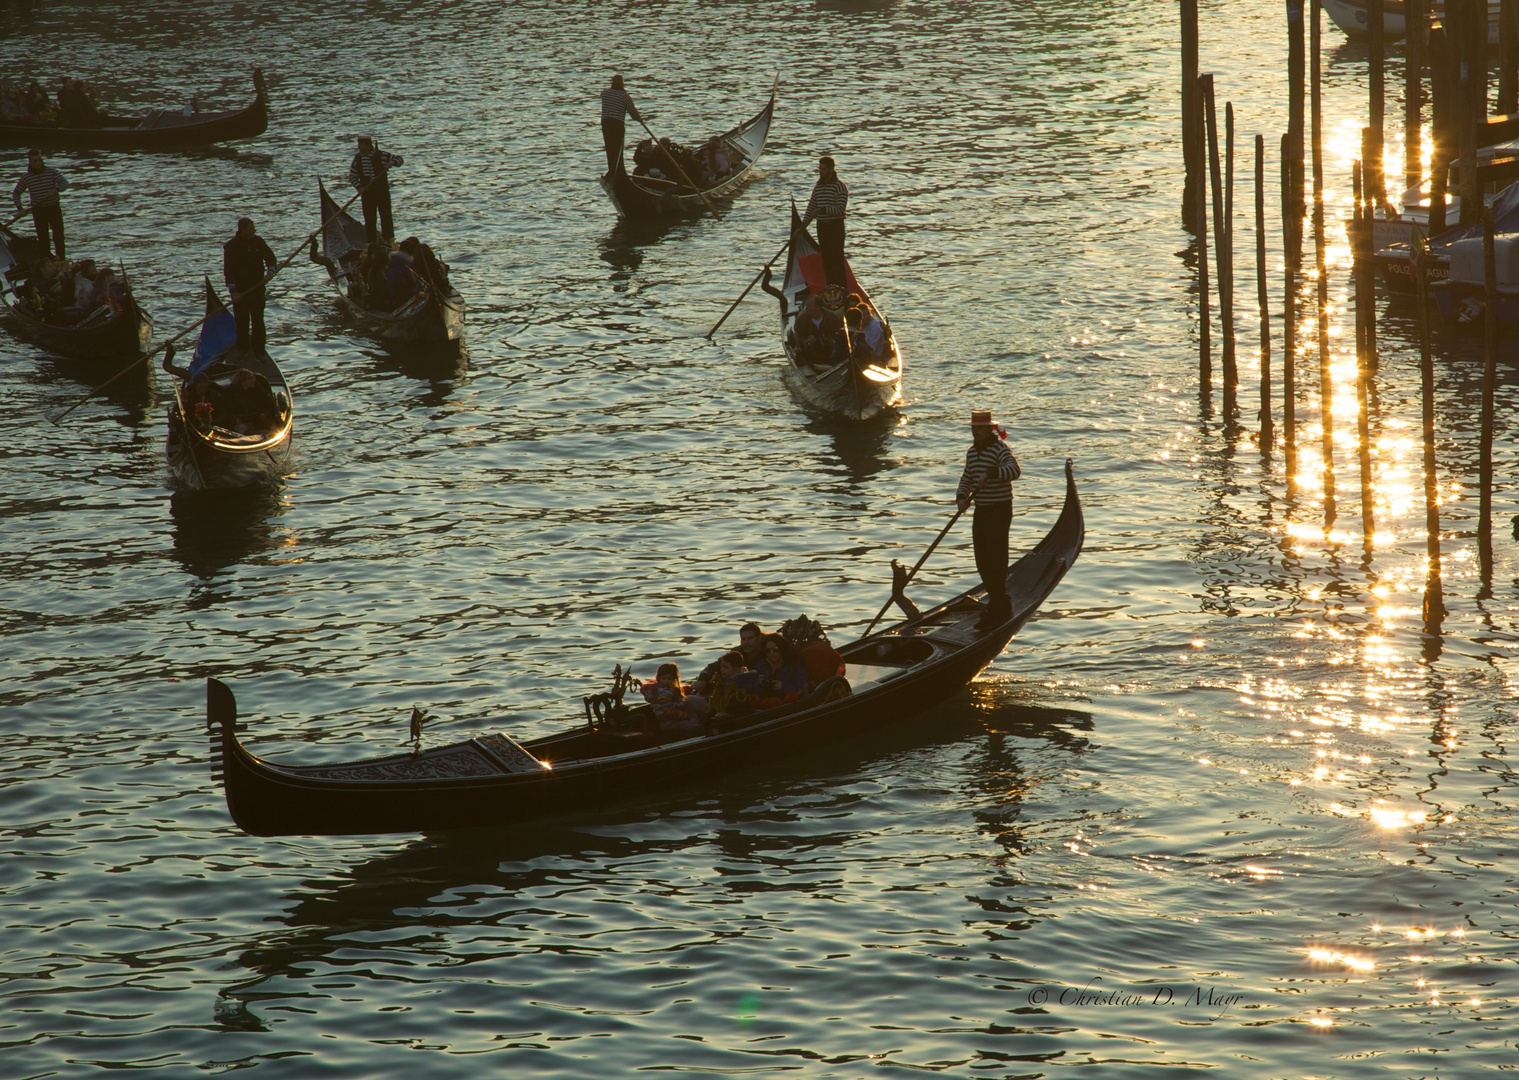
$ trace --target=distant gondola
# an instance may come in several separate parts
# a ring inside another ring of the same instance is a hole
[[[384,341],[399,344],[421,344],[457,341],[462,337],[466,303],[460,293],[446,282],[428,280],[428,275],[419,268],[420,290],[401,307],[389,312],[372,310],[350,297],[350,275],[366,246],[367,236],[364,225],[340,209],[319,179],[319,199],[322,227],[320,253],[312,240],[311,259],[326,269],[340,306],[364,331]]]
[[[261,70],[255,69],[253,75],[256,97],[252,104],[239,110],[200,113],[174,109],[155,110],[140,118],[100,114],[97,124],[83,127],[43,123],[0,123],[0,145],[64,145],[107,149],[154,150],[255,138],[266,130],[268,120],[267,89]]]
[[[779,296],[782,345],[789,362],[787,377],[796,394],[811,407],[833,416],[862,420],[878,415],[898,400],[902,375],[902,358],[894,334],[846,263],[847,293],[858,294],[886,329],[884,342],[878,350],[858,348],[848,358],[814,361],[805,356],[796,333],[796,323],[806,298],[813,294],[823,297],[827,288],[821,252],[817,242],[806,232],[793,206],[791,218],[792,238],[788,248],[785,277]],[[766,282],[765,288],[774,295],[777,291]]]
[[[636,221],[695,215],[707,212],[707,203],[734,193],[743,185],[764,148],[773,115],[776,89],[773,85],[769,101],[756,115],[719,136],[735,160],[727,176],[699,192],[683,182],[628,174],[622,155],[612,170],[601,178],[601,184],[622,219]],[[692,176],[692,181],[699,183],[700,179]]]
[[[0,226],[0,301],[11,314],[18,332],[24,337],[50,351],[64,356],[88,361],[135,358],[145,351],[152,334],[153,321],[136,303],[125,275],[121,278],[124,300],[121,311],[113,311],[102,303],[89,312],[82,312],[76,322],[66,324],[41,320],[21,301],[17,291],[21,282],[29,277],[32,263],[48,252],[36,238],[20,236]]]
[[[1067,461],[1065,505],[1050,532],[1007,572],[1012,612],[1000,625],[977,627],[985,591],[982,586],[841,648],[846,674],[823,681],[809,697],[718,724],[706,735],[671,735],[648,731],[638,723],[647,706],[623,706],[621,690],[585,699],[586,724],[521,744],[502,734],[489,734],[445,747],[355,762],[299,766],[273,763],[250,752],[238,739],[236,702],[228,686],[208,679],[207,710],[214,778],[223,779],[229,811],[239,827],[254,835],[327,835],[426,830],[507,824],[559,811],[590,811],[633,793],[656,791],[815,748],[851,735],[863,735],[933,705],[961,689],[994,660],[1058,584],[1081,550],[1085,525],[1071,467]]]
[[[290,389],[280,369],[265,350],[249,351],[237,347],[235,321],[206,280],[206,316],[189,369],[174,366],[172,349],[165,356],[162,366],[176,376],[175,401],[169,406],[166,453],[170,469],[177,483],[194,490],[247,487],[277,482],[284,475],[292,449],[293,405]],[[189,379],[204,372],[224,398],[232,393],[231,382],[243,369],[258,377],[259,392],[272,395],[266,424],[242,433],[224,425],[215,405],[199,409],[191,402],[186,419]]]

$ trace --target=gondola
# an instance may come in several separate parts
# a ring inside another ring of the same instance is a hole
[[[980,586],[923,613],[900,599],[912,616],[840,648],[845,674],[824,680],[811,695],[693,735],[661,736],[638,723],[645,706],[627,707],[620,696],[628,680],[614,676],[615,691],[584,698],[584,724],[522,744],[499,732],[442,747],[338,764],[285,765],[256,756],[239,740],[236,703],[230,687],[214,678],[207,681],[207,715],[213,778],[222,780],[230,814],[238,826],[253,835],[339,835],[502,825],[562,811],[584,812],[644,792],[658,791],[870,732],[940,702],[964,687],[995,659],[1056,586],[1082,550],[1085,523],[1069,460],[1063,509],[1049,533],[1010,568],[1006,581],[1013,610],[1000,624],[982,625],[985,594]]]
[[[765,146],[775,105],[775,84],[769,99],[757,115],[718,136],[736,159],[726,177],[699,192],[682,182],[674,182],[649,176],[633,176],[626,171],[624,156],[620,155],[613,169],[603,176],[600,182],[622,220],[643,221],[707,213],[707,204],[732,194],[745,183]]]
[[[1333,22],[1351,39],[1360,40],[1369,37],[1369,6],[1366,0],[1322,0],[1322,6]],[[1390,42],[1399,40],[1406,36],[1407,8],[1403,0],[1383,0],[1383,27],[1385,40]],[[1500,8],[1499,0],[1487,0],[1488,44],[1497,45]],[[1440,0],[1432,0],[1425,9],[1438,18],[1444,19],[1445,4]]]
[[[130,360],[144,352],[152,334],[153,322],[133,298],[130,282],[123,271],[121,282],[125,294],[121,311],[113,311],[102,303],[70,323],[59,323],[41,320],[20,299],[18,288],[30,275],[30,268],[37,259],[47,254],[47,250],[36,238],[20,236],[0,225],[0,301],[12,316],[14,325],[20,335],[50,351],[64,356],[87,361]]]
[[[0,123],[0,145],[64,145],[103,149],[154,150],[255,138],[266,130],[268,119],[267,89],[262,72],[256,68],[252,74],[256,97],[251,105],[238,110],[203,113],[172,109],[155,110],[142,117],[100,115],[96,126],[72,127],[42,123]]]
[[[847,294],[857,294],[885,328],[885,343],[873,351],[858,346],[848,358],[838,359],[834,353],[822,361],[806,354],[796,335],[796,323],[808,295],[829,296],[820,247],[803,226],[793,205],[784,282],[779,293],[766,280],[765,290],[779,297],[782,346],[788,361],[787,380],[799,397],[812,408],[845,419],[865,420],[877,415],[898,401],[903,367],[899,346],[888,324],[846,263],[847,286],[831,294],[839,302]]]
[[[322,226],[319,251],[314,237],[311,248],[311,260],[324,267],[341,307],[364,331],[386,342],[400,344],[420,344],[458,341],[462,337],[466,305],[460,293],[445,281],[430,281],[425,273],[419,274],[420,290],[398,309],[388,312],[371,310],[349,296],[349,277],[367,244],[365,226],[343,211],[327,192],[319,179],[319,200]]]
[[[167,461],[176,483],[191,490],[242,488],[275,483],[284,476],[292,450],[293,402],[288,382],[266,350],[249,351],[236,346],[236,320],[218,298],[208,279],[205,284],[207,318],[203,324],[189,368],[176,367],[172,349],[166,352],[162,366],[176,377],[174,402],[168,407]],[[232,394],[231,385],[241,370],[253,373],[258,393],[270,395],[267,424],[244,433],[222,426],[216,408],[186,401],[191,379],[203,372],[224,396]]]

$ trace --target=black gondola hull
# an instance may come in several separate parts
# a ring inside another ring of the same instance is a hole
[[[686,187],[683,193],[673,185],[661,191],[655,181],[629,176],[622,157],[599,181],[621,219],[628,221],[651,221],[669,218],[697,216],[708,212],[709,204],[736,194],[748,181],[767,140],[775,102],[775,92],[773,87],[769,101],[756,115],[720,136],[732,147],[745,147],[743,164],[720,182],[698,192]]]
[[[584,750],[617,738],[581,728],[514,747],[501,736],[488,736],[411,755],[327,766],[282,766],[253,755],[237,738],[236,704],[229,687],[208,679],[207,710],[214,778],[223,780],[229,809],[239,827],[254,835],[378,833],[502,825],[561,811],[581,811],[865,734],[938,703],[963,688],[996,657],[1053,590],[1080,552],[1085,529],[1072,470],[1067,462],[1065,504],[1059,519],[1040,544],[1010,568],[1007,582],[1014,609],[1003,623],[982,628],[977,622],[983,590],[971,590],[918,617],[883,629],[840,650],[856,675],[874,673],[850,696],[814,704],[803,702],[758,714],[748,726],[635,749],[590,754]]]
[[[254,74],[256,97],[255,102],[243,109],[187,116],[171,110],[158,110],[142,118],[101,116],[101,126],[71,127],[42,124],[0,124],[0,146],[39,145],[85,147],[120,150],[162,150],[255,138],[266,130],[268,121],[267,92],[262,73],[256,70]]]

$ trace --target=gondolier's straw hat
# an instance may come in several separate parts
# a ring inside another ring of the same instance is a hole
[[[992,416],[989,410],[972,410],[970,423],[973,425],[992,425]]]

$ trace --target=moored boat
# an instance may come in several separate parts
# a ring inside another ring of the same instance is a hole
[[[681,180],[629,174],[621,154],[613,168],[600,179],[601,186],[611,200],[620,218],[635,221],[703,214],[711,202],[734,194],[747,180],[766,143],[774,111],[775,85],[765,106],[751,118],[722,133],[718,138],[733,159],[729,173],[699,190]],[[702,178],[691,177],[693,183],[702,184]]]
[[[1066,463],[1065,504],[1049,533],[1007,571],[1010,615],[992,626],[981,623],[985,597],[981,586],[840,648],[845,674],[826,679],[800,700],[723,722],[700,734],[662,733],[639,724],[644,706],[624,706],[621,696],[627,677],[614,678],[615,691],[585,698],[585,722],[565,731],[520,743],[498,732],[437,748],[339,764],[291,765],[270,761],[250,751],[239,738],[236,701],[227,684],[207,679],[207,715],[214,778],[222,780],[230,813],[242,830],[257,835],[373,833],[501,825],[560,811],[589,811],[619,799],[704,778],[873,731],[933,705],[964,687],[995,659],[1056,586],[1079,555],[1084,539],[1084,521],[1070,461]]]
[[[207,280],[205,284],[207,317],[201,327],[192,361],[187,369],[174,366],[172,348],[164,356],[163,367],[176,377],[174,402],[168,407],[167,461],[177,484],[194,490],[248,487],[277,482],[285,473],[292,450],[293,401],[287,381],[266,349],[241,349],[236,342],[236,323]]]
[[[143,117],[126,117],[101,114],[91,126],[67,126],[44,123],[0,123],[0,145],[63,145],[109,149],[154,150],[255,138],[266,130],[268,119],[268,100],[267,89],[261,69],[254,69],[253,76],[256,95],[252,104],[237,110],[201,113],[190,108],[154,110]]]
[[[86,361],[129,360],[142,355],[151,337],[153,322],[133,297],[129,279],[122,273],[119,311],[104,302],[92,304],[89,311],[79,311],[72,321],[42,318],[21,296],[21,284],[30,278],[37,261],[49,252],[36,238],[20,236],[0,225],[0,301],[11,315],[13,326],[22,337],[54,353]]]
[[[419,267],[417,293],[394,310],[375,310],[354,298],[362,284],[355,288],[354,276],[368,241],[365,226],[340,208],[319,179],[319,198],[322,226],[319,252],[316,238],[312,241],[311,259],[324,267],[341,307],[363,331],[389,343],[420,344],[457,341],[462,337],[465,314],[465,299],[448,282],[445,274],[432,274]]]
[[[1352,40],[1365,39],[1370,33],[1369,6],[1366,0],[1321,0],[1324,9],[1334,23]],[[1407,33],[1407,6],[1400,0],[1384,0],[1383,11],[1384,38],[1389,42],[1402,39]],[[1498,43],[1498,30],[1500,11],[1500,0],[1488,0],[1488,43],[1494,45]],[[1443,18],[1445,4],[1440,0],[1433,0],[1425,9],[1437,18]]]
[[[816,410],[846,419],[865,420],[881,413],[899,400],[903,363],[895,335],[846,262],[847,287],[833,289],[831,296],[841,307],[848,295],[859,295],[868,313],[878,320],[884,335],[876,348],[858,342],[851,351],[835,345],[825,345],[822,351],[810,347],[797,333],[797,323],[808,296],[830,297],[820,247],[803,226],[793,206],[785,276],[779,293],[766,281],[764,288],[779,299],[782,346],[788,361],[787,380],[799,398]],[[841,309],[828,317],[841,321],[844,313]]]
[[[1374,257],[1385,285],[1392,292],[1411,295],[1415,290],[1412,274],[1414,242],[1425,237],[1423,225],[1427,220],[1427,214],[1420,220],[1405,220],[1395,225],[1383,219],[1377,219],[1374,240],[1377,244]],[[1426,284],[1433,286],[1446,281],[1450,275],[1452,247],[1462,240],[1481,239],[1483,227],[1480,221],[1469,225],[1450,228],[1426,241],[1427,252],[1423,259]],[[1519,184],[1511,184],[1493,199],[1490,209],[1495,233],[1519,233]],[[1459,217],[1458,205],[1450,211],[1452,218]],[[1388,236],[1395,239],[1384,243],[1381,238]]]

